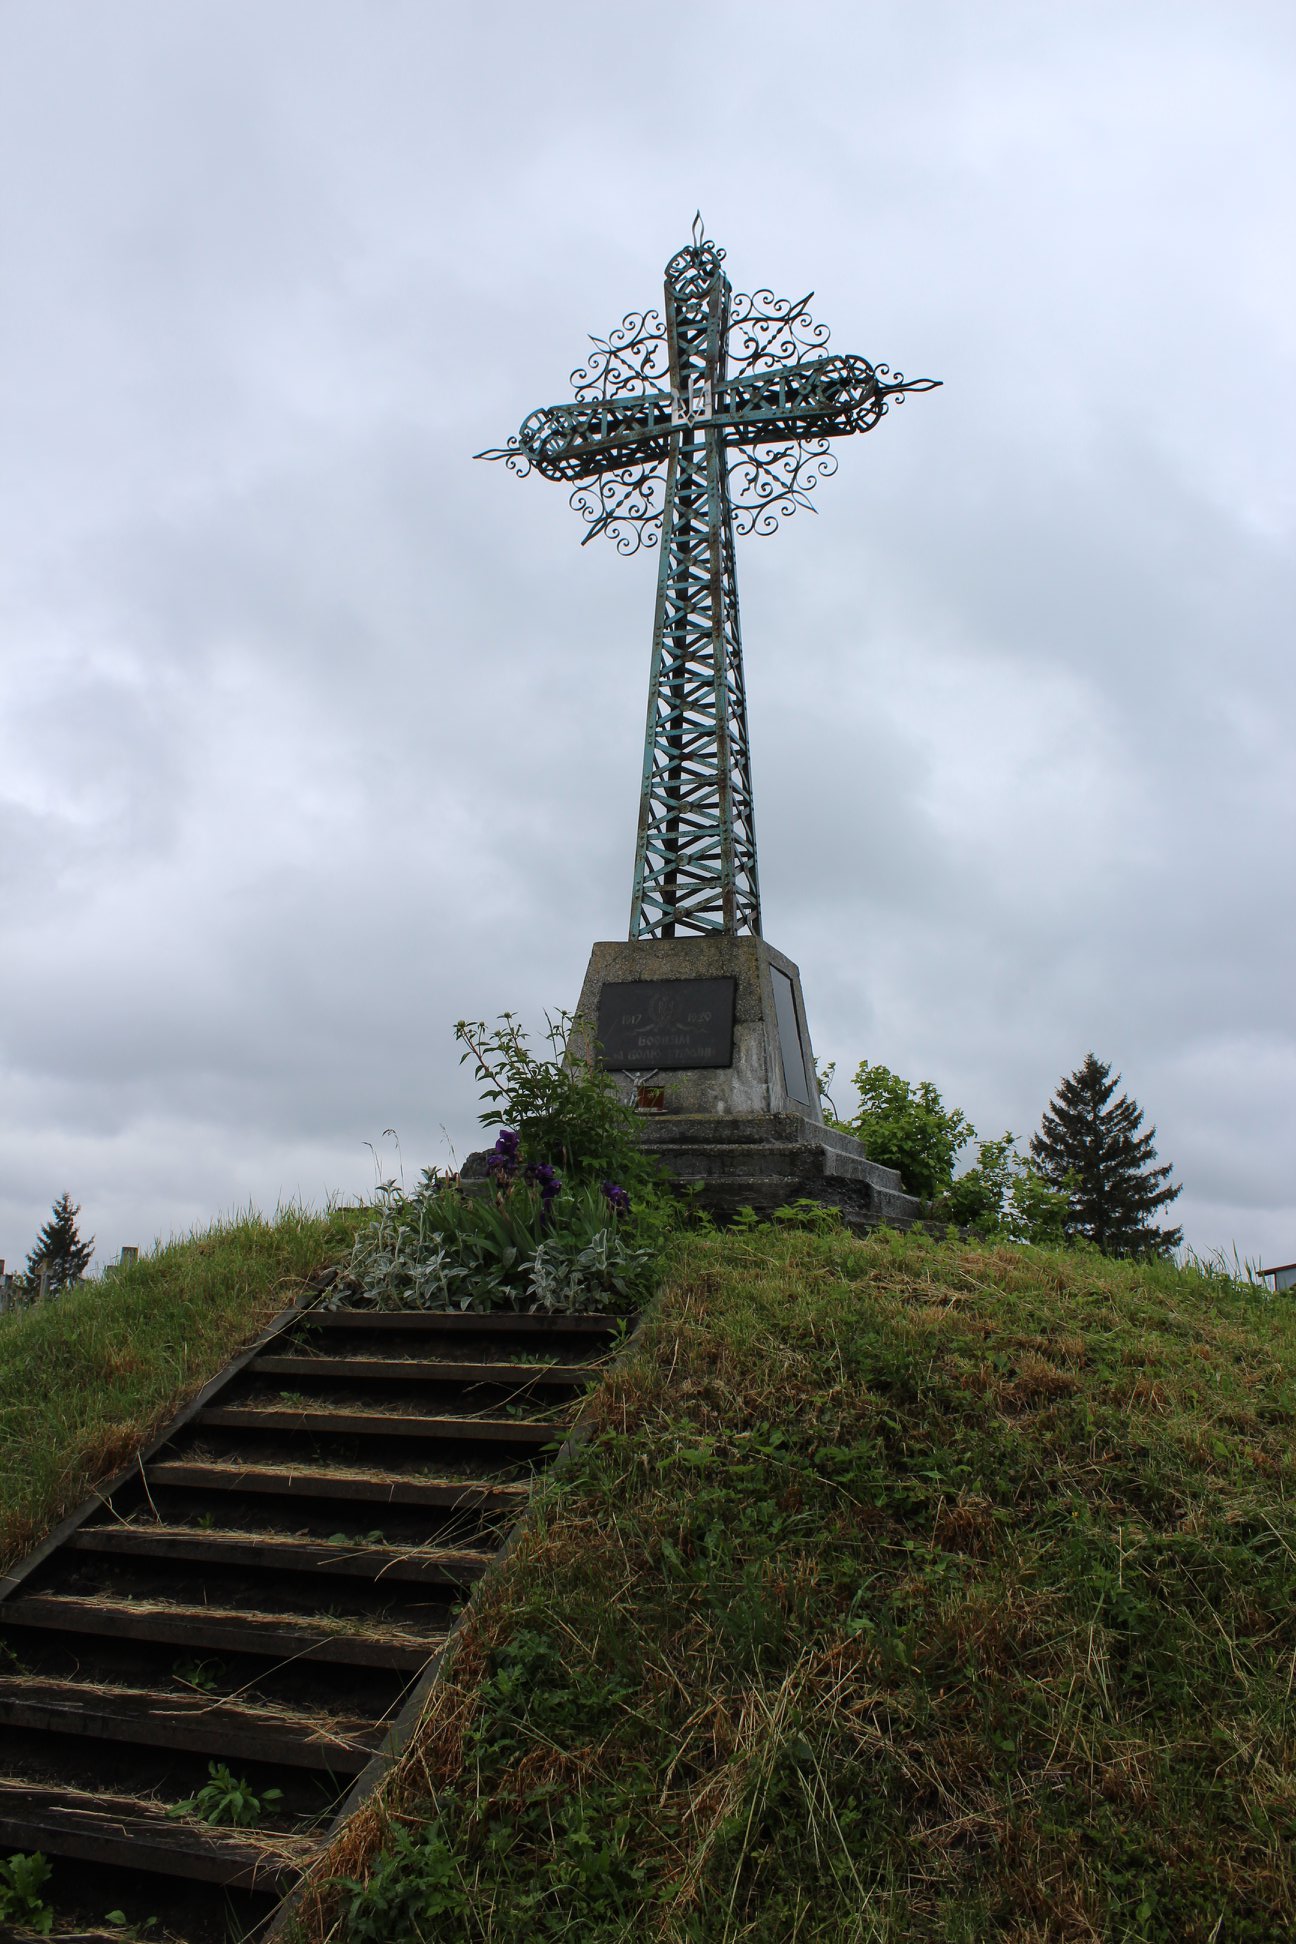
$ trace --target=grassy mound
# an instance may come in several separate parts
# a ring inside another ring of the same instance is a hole
[[[98,1483],[117,1469],[291,1300],[309,1275],[347,1250],[360,1217],[350,1211],[318,1216],[289,1208],[268,1222],[254,1213],[232,1219],[77,1287],[57,1299],[0,1316],[0,1570],[23,1554]]]
[[[356,1880],[303,1914],[304,1934],[346,1940],[832,1940],[1132,1939],[1264,1944],[1296,1934],[1294,1729],[1296,1518],[1292,1495],[1296,1305],[1166,1266],[881,1233],[867,1240],[758,1232],[686,1239],[637,1344],[601,1395],[595,1433],[479,1603],[411,1755],[334,1851],[331,1868]]]

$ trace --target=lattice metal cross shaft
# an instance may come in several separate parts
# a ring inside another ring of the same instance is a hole
[[[575,485],[572,500],[591,525],[585,539],[608,532],[625,553],[664,534],[658,581],[630,935],[635,938],[762,930],[733,533],[772,531],[835,466],[826,441],[873,427],[885,412],[887,397],[932,388],[938,380],[911,381],[854,357],[796,354],[824,345],[828,331],[808,318],[805,299],[790,304],[765,292],[735,299],[717,247],[703,236],[699,218],[692,240],[666,268],[664,313],[630,314],[573,377],[576,400],[531,412],[507,448],[481,455]]]

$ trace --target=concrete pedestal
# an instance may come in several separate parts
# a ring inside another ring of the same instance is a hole
[[[642,1050],[625,1063],[599,1048],[600,1062],[624,1077],[621,1089],[633,1105],[640,1085],[660,1090],[666,1115],[737,1115],[795,1113],[816,1124],[823,1122],[798,967],[759,937],[718,935],[676,939],[595,943],[579,999],[569,1057],[592,1061],[601,1017],[609,1026],[633,1015],[637,993],[643,998]],[[684,1066],[688,1041],[687,1008],[690,987],[705,981],[708,999],[726,981],[733,981],[731,1055],[719,1065],[713,1042],[727,1035],[703,1029],[694,1036],[708,1042],[709,1064]],[[624,990],[627,1007],[611,1008],[606,1002]],[[682,1030],[671,1032],[673,1010]]]
[[[837,1207],[853,1227],[885,1222],[905,1226],[919,1217],[919,1202],[903,1190],[898,1172],[871,1162],[859,1140],[824,1125],[798,967],[762,939],[716,935],[708,937],[595,944],[579,1000],[569,1058],[596,1059],[600,1018],[617,1053],[604,1059],[626,1099],[640,1108],[643,1144],[677,1185],[693,1187],[702,1206],[719,1221],[729,1220],[744,1206],[762,1215],[803,1197]],[[727,1064],[718,1063],[726,1048],[728,1019],[712,1017],[719,984],[732,979],[732,1035]],[[713,1063],[697,1067],[674,1063],[686,1059],[692,1031]],[[690,980],[709,1002],[704,1012],[688,1006]],[[641,1033],[642,1053],[628,1052]],[[663,1052],[670,1063],[653,1066]]]

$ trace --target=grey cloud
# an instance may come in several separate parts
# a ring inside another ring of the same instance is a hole
[[[590,942],[625,928],[655,564],[585,547],[560,491],[469,459],[565,388],[591,332],[658,298],[661,268],[700,202],[739,287],[816,288],[836,344],[946,379],[845,452],[814,519],[740,555],[768,933],[801,961],[820,1054],[932,1076],[984,1131],[1025,1130],[1089,1045],[1123,1069],[1182,1179],[1189,1240],[1292,1255],[1292,844],[1291,277],[1284,228],[1294,30],[1287,9],[926,6],[905,20],[824,0],[798,17],[819,55],[810,93],[789,72],[783,19],[732,3],[686,13],[691,54],[661,87],[661,54],[686,12],[671,0],[650,41],[638,16],[507,6],[467,15],[398,1],[378,12],[292,0],[252,12],[151,2],[89,20],[50,1],[10,11],[0,97],[0,418],[0,843],[0,1250],[18,1257],[65,1185],[108,1251],[249,1199],[364,1188],[381,1128],[397,1125],[409,1168],[473,1144],[474,1091],[450,1038],[455,1017],[571,1003]]]

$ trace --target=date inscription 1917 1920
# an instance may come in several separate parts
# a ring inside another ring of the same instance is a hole
[[[732,1063],[736,980],[731,977],[606,983],[600,995],[597,1028],[601,1064],[608,1069],[635,1071],[729,1067]]]

